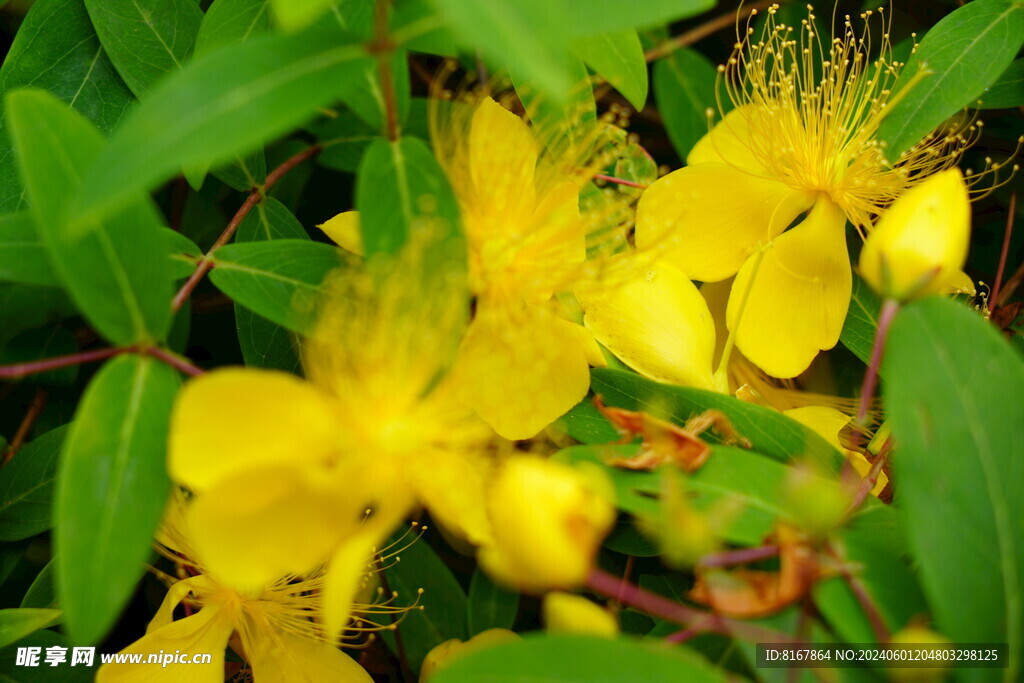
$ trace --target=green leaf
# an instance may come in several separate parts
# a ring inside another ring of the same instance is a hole
[[[432,243],[437,243],[447,250],[459,234],[459,217],[458,204],[445,175],[426,144],[415,138],[401,138],[396,141],[378,140],[372,143],[363,157],[356,183],[356,207],[359,211],[365,255],[397,252],[413,232],[427,235]]]
[[[685,161],[694,144],[709,131],[707,109],[717,109],[716,96],[716,71],[714,66],[703,54],[691,49],[680,49],[655,63],[653,76],[654,82],[654,95],[670,140],[680,159]]]
[[[982,108],[987,109],[1008,108],[1024,106],[1024,59],[1017,59],[1003,73],[982,95]]]
[[[121,77],[135,95],[141,98],[162,76],[180,69],[190,55],[204,15],[194,0],[85,0],[89,15],[102,44]]]
[[[46,627],[56,622],[60,615],[60,610],[51,609],[20,608],[0,610],[0,647],[4,647],[19,640],[33,632]]]
[[[518,593],[507,590],[493,582],[483,571],[477,569],[473,574],[470,584],[468,599],[467,624],[468,634],[471,637],[488,629],[497,628],[511,629],[516,617],[520,598]]]
[[[131,93],[118,75],[99,42],[82,0],[36,0],[21,25],[0,70],[0,95],[17,88],[30,85],[47,90],[85,116],[104,133],[108,133],[118,122],[134,99]],[[24,193],[14,160],[12,143],[0,119],[0,213],[12,212],[24,206]]]
[[[81,115],[44,91],[24,90],[9,93],[6,99],[8,119],[21,169],[35,215],[36,226],[49,251],[50,261],[77,307],[97,330],[116,345],[162,340],[170,326],[171,281],[167,259],[153,257],[167,253],[167,242],[160,228],[160,218],[151,201],[131,192],[123,209],[101,222],[92,220],[85,231],[74,234],[69,229],[69,201],[81,183],[83,174],[104,147],[102,135]]]
[[[897,446],[893,458],[896,499],[935,619],[938,630],[954,642],[1009,642],[1010,660],[1003,680],[1020,680],[1024,653],[1024,498],[1020,494],[1024,437],[1024,361],[997,330],[975,312],[951,300],[934,297],[910,305],[898,314],[889,332],[883,364],[887,380],[885,402]]]
[[[304,28],[312,23],[327,11],[337,5],[339,0],[271,0],[275,16],[280,24],[285,30],[292,31]]]
[[[72,332],[60,325],[47,327],[28,329],[13,336],[0,347],[0,365],[4,365],[38,361],[59,356],[73,354],[79,350]],[[79,374],[80,366],[69,366],[31,375],[31,379],[27,380],[34,384],[68,387],[74,384]]]
[[[644,108],[648,92],[648,82],[647,67],[640,41],[635,31],[626,30],[580,38],[571,43],[571,51],[624,96],[638,111]]]
[[[69,662],[73,647],[79,646],[78,642],[73,642],[63,635],[51,630],[39,630],[0,650],[0,680],[4,683],[89,683],[94,679],[101,660],[98,656],[94,658],[94,663],[91,667],[79,664],[72,667],[67,664],[52,667],[44,664],[46,648],[55,647],[67,648]],[[39,648],[39,667],[17,666],[17,650],[22,647],[30,647]]]
[[[322,298],[321,284],[329,272],[345,264],[345,256],[339,249],[322,243],[290,239],[230,245],[218,249],[214,255],[215,268],[210,275],[211,281],[222,291],[238,303],[269,320],[300,334],[308,331],[315,319],[316,309]]]
[[[641,533],[629,516],[620,516],[617,520],[615,526],[606,538],[603,546],[615,552],[636,557],[654,557],[661,554],[660,549],[648,538]]]
[[[351,79],[343,94],[343,99],[360,118],[376,130],[386,133],[387,119],[387,110],[386,97],[380,81],[380,72],[378,63],[374,61],[365,63],[360,73]],[[408,53],[404,50],[395,50],[390,62],[397,119],[397,123],[402,124],[409,113],[410,99],[410,79],[408,61]]]
[[[57,608],[56,596],[54,583],[55,561],[51,560],[40,571],[27,590],[19,607],[30,608],[52,609]]]
[[[844,457],[819,435],[806,427],[774,410],[745,402],[728,395],[692,388],[661,384],[629,372],[596,368],[592,373],[592,390],[603,398],[607,405],[646,412],[680,425],[698,413],[711,409],[718,410],[725,414],[738,434],[750,441],[753,450],[784,462],[805,457],[838,473]]]
[[[188,63],[183,70],[159,84],[121,124],[93,166],[79,197],[80,221],[120,206],[137,191],[152,189],[184,168],[218,164],[251,152],[265,142],[302,124],[316,109],[331,102],[362,67],[365,50],[360,44],[339,44],[338,33],[322,31],[284,36],[259,36],[240,44],[230,46]]]
[[[450,24],[453,32],[464,46],[522,75],[524,80],[531,83],[553,102],[561,103],[575,84],[571,80],[566,57],[566,29],[573,25],[566,4],[561,0],[498,0],[491,2],[480,2],[476,0],[434,0],[435,5]],[[591,32],[601,34],[624,27],[617,27]]]
[[[51,506],[59,454],[68,428],[61,427],[36,438],[22,448],[19,452],[0,472],[0,541],[13,541],[28,538],[51,528]]]
[[[60,286],[61,282],[50,263],[46,250],[37,234],[32,213],[26,211],[0,217],[0,280],[45,286]]]
[[[57,587],[68,633],[79,643],[92,644],[101,640],[116,620],[140,579],[170,488],[165,466],[169,416],[180,378],[174,369],[150,357],[132,354],[118,357],[105,364],[87,387],[65,441],[59,469],[54,516]]]
[[[271,28],[271,20],[268,0],[215,0],[206,12],[199,29],[195,43],[194,54],[198,57],[221,47],[243,42],[251,37],[269,32]]]
[[[288,330],[258,315],[238,303],[234,306],[237,333],[243,357],[247,366],[278,369],[298,373],[301,367],[294,337]],[[274,198],[268,197],[258,204],[244,219],[236,234],[236,243],[263,241],[279,239],[292,239],[309,240],[306,231],[290,211]]]
[[[454,638],[467,639],[467,597],[450,570],[425,541],[420,539],[401,552],[400,560],[385,572],[390,589],[398,592],[397,605],[409,605],[416,601],[420,590],[419,600],[424,609],[410,611],[399,626],[408,662],[413,671],[418,671],[426,654],[435,646],[442,642]],[[384,630],[382,634],[394,653],[396,648],[393,634]]]
[[[0,343],[6,343],[22,331],[41,327],[75,314],[74,307],[61,289],[18,284],[10,284],[0,283]]]
[[[663,643],[620,638],[616,639],[580,635],[530,634],[522,639],[499,644],[458,658],[430,677],[434,683],[475,683],[486,680],[490,683],[563,682],[611,683],[623,681],[624,672],[629,681],[654,681],[723,682],[727,675],[687,648]]]
[[[894,160],[960,109],[973,103],[1009,66],[1024,42],[1024,6],[1017,0],[975,0],[955,10],[937,23],[925,36],[901,73],[896,88],[902,99],[892,105],[878,131],[878,138],[887,146],[886,155],[890,160]],[[931,73],[905,93],[898,90],[925,67]]]
[[[458,50],[457,41],[442,19],[430,4],[429,0],[407,0],[396,5],[392,17],[392,34],[398,33],[411,26],[423,26],[428,20],[437,23],[438,27],[426,32],[416,31],[416,36],[402,43],[402,47],[412,51],[451,57],[456,57]]]
[[[851,300],[840,338],[844,346],[852,352],[867,365],[870,361],[881,303],[880,299],[858,274],[854,274]]]
[[[632,3],[615,0],[591,0],[585,3],[579,3],[569,0],[566,4],[570,11],[570,22],[566,28],[574,35],[592,35],[628,29],[648,28],[690,17],[713,8],[717,0],[646,0],[641,3]]]
[[[310,131],[324,149],[317,157],[317,162],[331,169],[352,173],[357,171],[363,155],[371,143],[380,137],[379,132],[364,121],[353,112],[344,110],[335,118],[320,122],[310,127]]]

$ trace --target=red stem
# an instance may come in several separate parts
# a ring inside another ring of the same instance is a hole
[[[857,425],[861,427],[865,426],[868,410],[876,388],[879,374],[880,364],[883,356],[885,343],[889,327],[900,307],[899,302],[893,299],[886,299],[883,303],[879,317],[869,365],[864,378],[857,415]]]
[[[766,545],[766,546],[723,552],[702,557],[699,563],[702,568],[712,568],[725,567],[757,561],[777,556],[780,548],[776,545]]]
[[[635,182],[603,174],[594,174],[594,179],[601,180],[615,184],[642,189],[646,189],[648,185]]]
[[[161,361],[187,375],[192,376],[198,376],[206,373],[205,371],[194,365],[186,359],[162,348],[154,347],[150,347],[145,350],[147,354]]]
[[[232,237],[240,224],[256,204],[260,202],[263,198],[282,177],[301,163],[317,155],[323,148],[319,145],[314,145],[292,156],[269,173],[262,188],[254,188],[221,234],[197,265],[196,269],[175,295],[171,305],[172,311],[177,312],[182,306],[205,275],[213,266],[212,256],[216,250],[225,245]]]
[[[127,347],[115,347],[75,353],[43,360],[16,364],[5,366],[0,366],[0,379],[11,379],[76,365],[103,360],[134,349]]]
[[[828,553],[837,560],[840,572],[867,616],[878,643],[887,643],[890,638],[890,633],[881,614],[864,585],[851,571],[834,547],[829,546]]]
[[[1015,192],[1011,197],[1001,253],[993,288],[991,292],[988,309],[991,314],[996,307],[1009,250],[1011,239],[1016,200]]]
[[[17,453],[25,442],[32,427],[38,418],[46,404],[47,392],[46,387],[37,387],[34,397],[14,436],[0,461],[0,466],[6,465]]]

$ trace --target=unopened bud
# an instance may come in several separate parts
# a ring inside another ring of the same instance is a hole
[[[552,592],[545,596],[543,604],[543,615],[545,626],[549,632],[558,632],[575,633],[614,637],[619,633],[618,621],[608,610],[581,596],[562,592]]]
[[[451,639],[443,642],[433,648],[424,658],[420,671],[420,683],[425,683],[433,673],[466,655],[506,642],[519,639],[519,635],[512,631],[506,629],[494,628],[482,632],[466,641],[458,639]]]
[[[937,174],[900,197],[887,209],[865,242],[860,258],[860,274],[876,291],[888,298],[903,300],[949,291],[962,276],[961,271],[966,260],[970,231],[970,212],[967,188],[959,168],[952,168]]]
[[[610,485],[601,471],[585,472],[567,465],[535,457],[522,456],[508,460],[492,485],[488,502],[494,541],[482,547],[479,558],[485,569],[498,580],[522,590],[537,592],[560,588],[569,588],[582,584],[590,571],[595,554],[614,521],[615,516]]]

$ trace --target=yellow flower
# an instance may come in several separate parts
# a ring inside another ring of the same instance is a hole
[[[187,520],[190,505],[177,495],[172,502],[159,536],[158,551],[177,565],[181,579],[174,581],[143,637],[123,650],[122,654],[142,654],[143,664],[104,664],[96,677],[101,683],[125,681],[204,681],[218,683],[224,680],[225,648],[229,646],[248,663],[255,681],[307,681],[311,683],[325,680],[370,683],[370,675],[337,647],[337,641],[323,628],[324,576],[319,569],[305,575],[282,575],[259,586],[239,587],[210,572],[191,542],[193,530]],[[145,662],[147,656],[154,653],[210,654],[210,664],[171,664],[163,667]],[[359,631],[382,629],[370,621],[372,614],[388,614],[401,611],[384,602],[372,605],[354,605]],[[239,489],[233,497],[234,502],[243,503],[249,492]],[[184,604],[186,617],[174,620],[174,612]],[[343,598],[351,605],[351,593]]]
[[[476,545],[490,540],[482,493],[491,431],[458,401],[444,375],[454,356],[463,326],[465,294],[450,278],[437,278],[431,291],[424,293],[418,265],[402,258],[385,274],[354,268],[337,276],[334,295],[303,352],[308,381],[282,372],[253,369],[220,369],[190,381],[180,393],[172,417],[168,467],[173,481],[199,495],[189,514],[197,547],[209,567],[234,586],[253,589],[284,573],[304,574],[328,558],[325,622],[331,634],[343,628],[348,616],[342,596],[350,594],[368,557],[413,505],[424,504],[438,522]],[[240,489],[250,492],[243,499],[230,494]]]
[[[558,591],[545,594],[542,608],[545,627],[550,632],[558,632],[584,634],[612,637],[616,637],[619,633],[618,619],[608,610],[581,596]]]
[[[481,632],[466,641],[458,639],[450,639],[442,642],[431,649],[424,659],[420,672],[420,683],[426,683],[439,670],[446,667],[465,656],[504,643],[522,639],[519,635],[511,630],[499,628],[493,628]]]
[[[968,252],[970,229],[970,208],[967,188],[959,169],[949,169],[931,178],[902,196],[886,211],[865,242],[860,258],[860,271],[865,280],[883,296],[900,300],[944,292],[955,286],[961,277]]]
[[[479,559],[484,568],[498,580],[523,590],[537,592],[557,588],[570,588],[584,583],[600,544],[614,521],[615,516],[610,485],[598,470],[583,472],[567,465],[531,456],[519,456],[507,460],[488,490],[487,506],[492,526],[493,541],[480,548]]]
[[[887,34],[882,36],[879,58],[872,62],[868,54],[873,45],[867,25],[873,12],[864,13],[864,35],[857,35],[848,17],[841,37],[818,34],[812,11],[798,28],[776,23],[772,7],[759,39],[750,28],[721,72],[735,108],[696,145],[687,158],[688,166],[659,179],[641,196],[636,221],[636,245],[641,248],[664,248],[666,259],[694,281],[717,282],[736,275],[734,291],[748,292],[742,317],[737,302],[730,301],[727,322],[742,353],[771,376],[790,379],[805,370],[818,352],[837,343],[849,303],[852,283],[844,226],[848,220],[862,233],[869,229],[873,217],[910,187],[954,163],[969,140],[958,132],[931,135],[900,156],[895,165],[887,164],[875,132],[892,102],[891,91],[901,64],[892,60]],[[806,211],[806,217],[786,231]]]

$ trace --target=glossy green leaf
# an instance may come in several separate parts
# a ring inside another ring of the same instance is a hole
[[[591,0],[585,3],[579,3],[568,0],[566,4],[570,15],[570,22],[565,29],[576,35],[593,35],[628,29],[648,28],[690,17],[713,8],[717,0],[646,0],[641,3],[620,2],[622,0]]]
[[[288,330],[256,314],[249,309],[236,303],[234,307],[237,332],[240,346],[246,365],[257,367],[278,369],[298,373],[301,366],[294,337]],[[290,211],[275,199],[269,197],[256,205],[239,227],[235,238],[237,243],[284,239],[308,240],[306,231]]]
[[[630,681],[685,681],[694,683],[726,681],[725,673],[712,667],[710,663],[687,648],[658,642],[647,642],[625,638],[614,639],[591,636],[532,634],[522,639],[496,645],[481,651],[468,654],[453,661],[430,678],[436,683],[476,683],[483,680],[492,683],[524,683],[530,681],[549,683],[577,682],[598,683],[621,682],[625,671]]]
[[[116,344],[162,340],[169,329],[171,286],[168,260],[153,256],[167,253],[167,241],[160,229],[160,217],[149,199],[130,192],[123,208],[103,221],[91,221],[77,234],[69,230],[72,215],[69,204],[77,188],[81,185],[83,174],[105,146],[101,134],[81,115],[44,91],[22,90],[7,95],[7,114],[22,174],[31,201],[39,234],[48,249],[51,263],[79,310],[100,333]]]
[[[843,461],[842,455],[822,438],[811,430],[774,410],[741,401],[731,396],[693,388],[661,384],[629,372],[596,368],[592,373],[592,391],[602,396],[606,405],[647,412],[680,425],[701,412],[711,409],[719,410],[727,416],[736,432],[750,441],[753,450],[784,462],[805,457],[836,472]]]
[[[707,113],[709,109],[717,110],[716,95],[716,71],[714,66],[703,54],[691,49],[680,49],[655,63],[653,76],[654,84],[654,95],[670,140],[680,159],[684,161],[695,143],[709,131],[709,123]]]
[[[887,380],[885,402],[897,447],[893,455],[894,478],[897,482],[895,504],[901,513],[939,631],[955,642],[1009,642],[1011,662],[1003,680],[1020,680],[1024,650],[1024,498],[1020,494],[1024,437],[1024,358],[979,314],[953,301],[935,297],[912,304],[900,312],[890,328],[883,365]]]
[[[45,89],[81,113],[103,132],[108,133],[118,122],[134,99],[109,60],[100,44],[82,0],[36,0],[23,21],[0,69],[0,95],[20,87],[29,86]],[[14,158],[13,145],[0,119],[0,213],[12,212],[25,205],[25,197]]]
[[[117,208],[138,191],[151,189],[184,168],[216,164],[253,151],[263,143],[299,125],[319,108],[335,99],[349,78],[364,66],[365,51],[361,44],[342,44],[337,32],[320,31],[284,36],[261,36],[217,51],[187,64],[182,71],[157,86],[119,127],[93,166],[79,197],[79,220]]]
[[[28,634],[53,624],[60,617],[60,611],[52,609],[18,608],[0,610],[0,647],[4,647],[19,640]]]
[[[421,27],[429,19],[437,23],[438,27],[425,32],[416,29],[414,37],[403,42],[402,47],[412,51],[444,56],[455,57],[458,51],[458,43],[442,19],[434,9],[430,0],[405,0],[395,6],[391,21],[393,34],[399,34],[411,26]]]
[[[270,0],[277,20],[284,29],[292,31],[304,28],[338,4],[338,0]],[[344,4],[355,4],[353,3],[341,3]]]
[[[982,95],[982,108],[988,109],[1005,108],[1024,106],[1024,59],[1017,59],[1003,73]]]
[[[165,465],[169,416],[180,378],[175,370],[153,358],[132,354],[118,357],[105,364],[86,389],[65,442],[59,469],[54,514],[58,593],[69,634],[81,645],[99,642],[116,620],[142,574],[170,487]]]
[[[356,207],[359,211],[364,248],[366,255],[397,252],[413,232],[426,233],[431,241],[438,240],[441,245],[450,243],[459,233],[459,215],[457,202],[445,175],[426,143],[414,138],[401,138],[396,141],[378,140],[372,143],[362,159],[356,185]]]
[[[471,637],[488,629],[497,628],[511,629],[516,617],[519,605],[519,594],[496,584],[482,570],[477,569],[473,574],[470,584],[468,599],[467,624],[468,634]]]
[[[51,528],[51,506],[59,456],[67,429],[62,427],[41,435],[24,446],[0,472],[0,541],[13,541],[31,537]]]
[[[526,0],[483,2],[476,0],[433,0],[463,46],[518,72],[552,101],[562,102],[575,84],[571,81],[567,60],[566,28],[572,25],[571,16],[562,0]],[[622,27],[591,32],[602,33]]]
[[[27,590],[19,607],[26,608],[53,609],[57,608],[56,596],[54,583],[55,579],[54,575],[56,564],[52,559],[40,571]]]
[[[1024,42],[1024,6],[1017,0],[975,0],[958,8],[938,22],[922,39],[916,51],[902,71],[897,90],[924,67],[931,73],[918,83],[890,108],[878,131],[878,137],[887,147],[886,156],[893,160],[962,108],[972,104],[1006,71]]]
[[[45,247],[39,239],[31,212],[26,211],[0,217],[0,280],[45,286],[60,286],[61,282],[50,263]]]
[[[874,340],[881,303],[880,299],[859,275],[854,274],[851,300],[845,321],[840,336],[840,340],[844,346],[855,354],[863,363],[869,363]]]
[[[467,639],[467,596],[451,571],[422,538],[400,553],[400,561],[385,572],[390,589],[399,593],[395,604],[412,604],[419,598],[423,610],[414,610],[405,615],[400,627],[408,663],[412,671],[418,671],[426,654],[435,646],[446,640],[454,638]],[[397,647],[392,634],[386,630],[382,634],[394,653]]]
[[[197,57],[221,47],[243,42],[247,39],[271,31],[271,13],[268,0],[214,0],[205,14],[196,37],[194,52]]]
[[[366,123],[383,134],[387,131],[387,98],[380,80],[380,69],[377,61],[365,63],[360,72],[352,77],[346,87],[342,97],[352,110]],[[410,78],[408,60],[408,53],[404,50],[396,50],[392,56],[390,63],[396,120],[399,125],[404,121],[409,112],[410,100]]]
[[[639,38],[633,29],[579,38],[571,43],[571,51],[624,96],[637,110],[642,110],[646,102],[648,90],[647,66]]]
[[[272,322],[298,333],[308,332],[323,294],[320,286],[327,274],[345,263],[345,257],[339,249],[325,244],[289,239],[262,242],[228,245],[214,253],[215,267],[209,277],[216,286],[235,301]]]
[[[85,0],[89,15],[102,44],[121,77],[135,95],[141,97],[162,77],[180,69],[190,55],[203,18],[203,12],[193,0]]]

